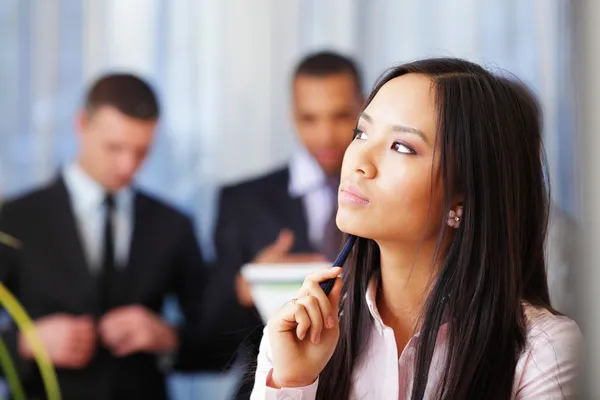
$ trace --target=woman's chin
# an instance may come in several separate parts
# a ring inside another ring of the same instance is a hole
[[[346,218],[346,216],[342,216],[339,212],[336,219],[336,224],[341,231],[350,235],[354,235],[360,237],[366,238],[370,237],[370,229],[364,229],[369,226],[364,222],[366,221],[361,221],[356,218]]]

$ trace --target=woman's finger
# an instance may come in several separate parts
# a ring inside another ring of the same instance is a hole
[[[338,267],[333,267],[325,269],[311,274],[307,276],[304,282],[308,280],[318,282],[322,282],[325,280],[337,277],[338,275],[342,273],[342,268]]]
[[[342,268],[338,267],[334,267],[325,269],[312,274],[306,277],[303,284],[302,288],[299,290],[298,297],[306,296],[311,294],[310,288],[314,287],[313,283],[319,283],[325,281],[329,279],[336,278],[342,272]]]
[[[308,295],[315,297],[318,302],[321,312],[324,324],[326,328],[333,328],[335,325],[335,318],[337,315],[337,309],[333,308],[330,300],[324,292],[318,283],[314,281],[306,281],[305,286]]]
[[[318,344],[320,342],[321,332],[323,328],[323,316],[320,307],[319,302],[316,297],[312,296],[306,296],[297,300],[297,304],[303,305],[310,319],[310,332],[311,340],[314,344]]]
[[[303,340],[310,326],[310,318],[306,310],[302,304],[298,304],[296,299],[288,303],[273,317],[273,328],[279,332],[287,332],[295,329],[298,339]]]
[[[299,340],[303,340],[311,326],[311,320],[305,307],[301,304],[294,304],[295,309],[294,314],[295,319],[298,324],[296,330],[297,336]]]

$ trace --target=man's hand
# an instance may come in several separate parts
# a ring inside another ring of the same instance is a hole
[[[104,344],[114,355],[122,357],[138,352],[158,353],[172,351],[177,345],[177,336],[175,330],[158,316],[149,310],[139,305],[132,305],[119,308],[109,312],[101,319],[99,329],[100,338]]]
[[[253,297],[252,297],[250,285],[247,282],[241,275],[242,274],[238,273],[235,278],[235,287],[238,300],[241,305],[245,307],[250,307],[254,305]]]
[[[94,354],[96,343],[96,333],[93,319],[89,316],[83,316],[77,317],[65,314],[55,314],[40,319],[35,322],[35,328],[53,364],[58,367],[78,369],[86,366]],[[24,334],[20,332],[18,340],[19,353],[26,359],[33,359],[33,354]]]
[[[290,254],[295,239],[292,231],[284,229],[279,234],[275,242],[261,250],[252,261],[252,263],[267,264],[275,264],[317,262],[326,262],[327,258],[323,254],[313,253]],[[237,274],[235,284],[237,296],[240,304],[246,307],[250,307],[254,304],[250,290],[250,286],[240,274]]]
[[[259,252],[253,260],[252,263],[295,263],[318,262],[324,262],[328,260],[324,255],[317,253],[310,253],[290,254],[295,238],[293,232],[287,229],[283,229],[277,237],[276,241]]]

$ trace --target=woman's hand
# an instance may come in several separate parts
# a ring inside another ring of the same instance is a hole
[[[279,388],[308,386],[315,381],[330,359],[334,352],[339,336],[338,308],[342,283],[340,278],[341,268],[336,267],[312,274],[306,278],[297,298],[283,306],[268,322],[268,332],[272,353],[273,371],[269,385]],[[320,287],[319,283],[331,278],[337,278],[332,290],[327,297]]]

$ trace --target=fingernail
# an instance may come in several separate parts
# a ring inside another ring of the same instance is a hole
[[[318,333],[315,339],[315,344],[319,344],[321,336],[319,332],[319,335]]]
[[[306,332],[303,332],[297,337],[301,340],[303,340],[306,334]]]
[[[329,328],[333,328],[335,324],[335,322],[332,316],[329,316],[327,320],[328,329]]]

